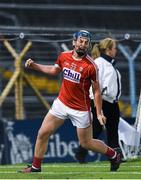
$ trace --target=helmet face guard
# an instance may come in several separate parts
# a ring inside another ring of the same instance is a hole
[[[74,32],[73,39],[75,42],[77,39],[82,37],[83,38],[87,38],[89,41],[89,48],[86,50],[88,51],[86,51],[82,49],[77,49],[76,51],[79,56],[82,56],[86,54],[91,48],[91,43],[92,37],[91,33],[85,30],[81,30],[79,31],[75,33]]]

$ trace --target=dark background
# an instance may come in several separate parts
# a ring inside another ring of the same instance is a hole
[[[135,52],[141,41],[141,31],[140,33],[141,25],[140,21],[141,13],[141,1],[137,0],[132,1],[130,0],[120,0],[116,1],[104,0],[76,0],[78,1],[70,0],[59,1],[55,0],[38,1],[36,0],[32,1],[24,0],[1,0],[0,3],[0,74],[0,91],[2,91],[6,85],[10,77],[10,73],[14,72],[14,62],[12,57],[3,44],[3,40],[4,38],[8,39],[12,46],[15,48],[16,52],[20,53],[26,43],[30,40],[33,42],[32,47],[24,57],[23,64],[27,58],[31,57],[40,63],[47,64],[54,64],[58,54],[63,50],[62,43],[65,43],[70,50],[72,47],[71,42],[73,33],[80,29],[86,29],[93,33],[93,43],[97,42],[102,39],[109,36],[115,38],[125,46],[130,47],[131,55]],[[121,111],[123,117],[127,117],[131,116],[130,94],[129,87],[129,72],[127,59],[118,51],[117,58],[118,61],[117,66],[122,76],[122,82]],[[24,85],[24,94],[25,116],[27,118],[31,118],[42,117],[46,114],[46,110],[37,99],[32,90],[26,85]],[[51,81],[45,81],[49,87],[44,87],[40,89],[46,100],[51,104],[58,93],[61,79],[60,77],[50,77],[33,71],[25,70],[28,74],[39,78],[36,82],[37,87],[43,84],[40,78],[47,78]],[[6,99],[0,111],[0,116],[12,119],[15,115],[15,109],[14,88],[12,90]],[[136,94],[136,104],[138,101],[141,84],[141,59],[140,54],[135,60]],[[125,41],[125,34],[130,33],[130,39]],[[24,38],[20,39],[20,32],[24,33]]]

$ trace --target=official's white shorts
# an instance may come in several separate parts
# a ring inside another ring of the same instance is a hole
[[[85,128],[89,126],[90,126],[91,122],[91,115],[90,111],[83,111],[77,110],[70,108],[64,104],[57,98],[58,99],[54,100],[53,104],[50,110],[49,109],[49,113],[50,113],[59,118],[64,120],[69,119],[70,119],[74,127],[75,126],[79,128]]]

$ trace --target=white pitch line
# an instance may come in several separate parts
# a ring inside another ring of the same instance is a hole
[[[109,165],[101,165],[103,166],[99,165],[93,165],[95,166],[91,165],[93,166],[89,165],[91,166],[86,165],[88,166],[84,165],[68,165],[70,166],[64,165],[42,165],[43,168],[51,167],[62,168],[60,167],[65,168],[71,168],[69,167],[76,168],[76,167],[80,168],[78,167],[83,168],[88,168],[93,167],[91,168],[96,167],[109,167]],[[16,165],[12,166],[14,165],[10,166],[7,166],[3,165],[5,166],[0,166],[0,169],[3,168],[1,169],[6,168],[23,168],[27,166],[25,165],[26,166],[22,166],[20,165],[21,166]]]
[[[85,172],[85,174],[102,174],[100,173],[109,174],[124,174],[122,175],[126,174],[127,176],[127,173],[129,174],[128,175],[131,174],[137,174],[135,175],[140,174],[141,174],[141,172],[136,172],[135,170],[135,172],[119,172],[121,171],[117,172],[104,172],[102,171],[98,172],[100,171],[93,172],[89,172],[85,171]],[[59,174],[63,175],[67,175],[70,174],[68,175],[75,174],[80,174],[84,173],[84,172],[80,171],[81,172],[78,171],[74,171],[76,172],[45,172],[35,173],[38,174],[43,174],[54,175],[55,173],[55,175]],[[12,172],[6,171],[8,172],[0,172],[0,174],[16,174],[19,172]],[[32,174],[36,174],[34,173],[29,173]]]
[[[64,165],[42,165],[43,168],[51,167],[62,168],[60,167],[65,168],[71,167],[74,168],[72,167],[76,168],[80,168],[78,167],[83,168],[90,168],[105,167],[109,167],[109,165],[82,165],[78,164],[80,165],[68,165],[70,166]],[[10,165],[6,166],[8,165],[2,165],[4,166],[0,166],[0,169],[11,168],[9,169],[18,168],[24,168],[26,165],[25,166],[21,165],[14,165],[8,166]],[[141,168],[141,165],[131,165],[123,164],[120,166],[125,167],[132,167],[135,168],[133,167],[137,168]]]

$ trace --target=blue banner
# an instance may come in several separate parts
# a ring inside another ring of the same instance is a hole
[[[2,124],[0,131],[2,135],[0,149],[0,156],[1,164],[9,164],[24,163],[28,163],[32,162],[35,143],[38,131],[41,125],[42,121],[41,119],[36,119],[34,120],[12,121],[5,121],[1,122]],[[58,129],[50,138],[48,146],[48,150],[44,158],[44,162],[75,162],[74,157],[75,152],[77,148],[79,145],[75,128],[68,119],[66,121],[63,126]],[[106,157],[100,154],[89,151],[87,158],[87,161],[99,161],[104,160],[107,158]],[[100,138],[101,139],[105,139],[105,135],[103,133]],[[2,159],[4,159],[3,161],[2,163]]]

